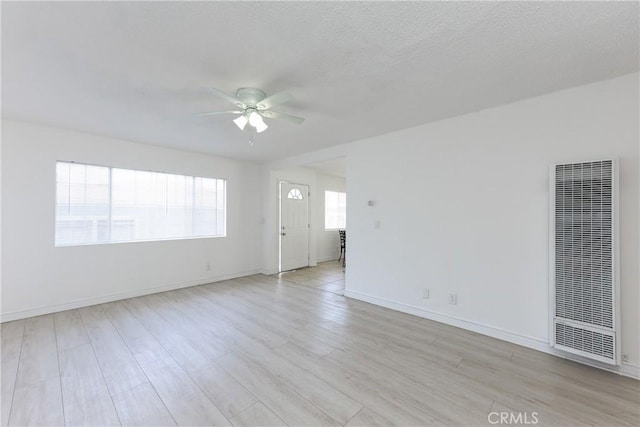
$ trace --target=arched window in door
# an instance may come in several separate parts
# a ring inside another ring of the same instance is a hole
[[[296,188],[292,188],[288,193],[287,198],[289,199],[302,200],[303,198],[303,196],[299,189]]]

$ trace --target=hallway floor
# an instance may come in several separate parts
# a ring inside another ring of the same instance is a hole
[[[334,260],[320,263],[316,266],[303,268],[280,273],[274,276],[300,285],[316,288],[316,289],[331,292],[340,295],[344,295],[345,283],[345,274],[341,261]]]

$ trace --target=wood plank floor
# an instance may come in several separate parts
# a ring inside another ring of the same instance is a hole
[[[2,425],[204,425],[273,426],[491,425],[487,416],[493,412],[513,413],[542,425],[565,426],[590,425],[640,425],[640,382],[459,329],[342,297],[345,276],[338,262],[327,262],[316,267],[269,277],[260,275],[142,297],[2,324]]]

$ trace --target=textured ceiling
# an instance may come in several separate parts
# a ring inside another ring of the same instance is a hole
[[[18,3],[2,2],[2,116],[137,141],[263,162],[461,114],[561,89],[637,71],[639,60],[638,2],[617,3],[599,2],[460,2],[136,2]],[[302,126],[268,120],[270,129],[256,137],[254,148],[227,117],[196,117],[197,112],[227,109],[231,106],[200,89],[204,84],[232,93],[241,86],[256,86],[270,93],[288,89],[296,99],[279,109],[308,118]]]

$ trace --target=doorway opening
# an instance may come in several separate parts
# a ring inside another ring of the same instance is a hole
[[[292,183],[280,180],[279,187],[279,271],[281,272],[309,266],[309,234],[310,230],[309,213],[309,185]]]

